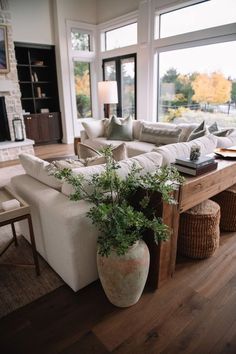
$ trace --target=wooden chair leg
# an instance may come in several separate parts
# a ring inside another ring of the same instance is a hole
[[[15,226],[13,222],[12,221],[11,225],[13,236],[14,241],[16,248],[18,246],[18,242],[16,233],[15,228]]]

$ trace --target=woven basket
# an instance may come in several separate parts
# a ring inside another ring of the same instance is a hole
[[[213,197],[212,199],[220,205],[221,210],[221,214],[220,227],[222,230],[229,231],[236,231],[236,183],[235,185]]]
[[[180,215],[180,220],[178,240],[178,253],[185,256],[192,258],[200,259],[207,258],[213,255],[215,251],[219,246],[219,239],[220,233],[219,229],[220,215],[220,208],[218,204],[211,200],[206,200],[200,204],[190,209],[184,213]]]

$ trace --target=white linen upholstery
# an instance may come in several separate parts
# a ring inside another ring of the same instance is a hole
[[[132,157],[141,154],[152,151],[152,150],[155,146],[155,144],[145,142],[137,141],[139,140],[135,140],[131,141],[127,141],[125,142],[127,150],[128,157]],[[94,149],[98,150],[105,146],[111,145],[115,147],[123,143],[123,141],[113,140],[108,140],[104,137],[98,137],[100,138],[90,139],[86,139],[83,143],[90,146]]]
[[[106,135],[105,134],[105,132],[104,119],[100,120],[94,120],[90,122],[83,122],[81,123],[85,130],[87,135],[90,139],[91,139]]]
[[[226,137],[220,137],[216,136],[217,140],[217,148],[227,148],[233,146],[235,146],[236,144],[236,136],[234,135],[230,135]]]
[[[201,155],[205,156],[204,155],[212,153],[216,147],[217,143],[217,138],[211,134],[210,135],[202,137],[198,139],[187,142],[177,143],[155,148],[153,151],[155,151],[162,155],[163,159],[163,163],[162,164],[163,166],[167,166],[171,164],[172,163],[174,163],[176,158],[185,158],[189,157],[190,153],[191,146],[198,145],[200,146],[201,150]]]
[[[98,278],[96,263],[96,255],[98,231],[92,224],[90,220],[86,215],[91,205],[87,202],[83,201],[75,202],[71,201],[64,195],[58,191],[45,185],[28,175],[21,175],[12,178],[11,183],[16,192],[21,196],[30,204],[37,250],[50,265],[75,292]],[[27,223],[24,221],[20,223],[22,233],[30,242]]]
[[[156,170],[158,166],[162,166],[162,156],[155,152],[151,152],[144,154],[125,160],[120,161],[119,164],[120,168],[117,169],[117,173],[121,178],[125,178],[129,173],[131,168],[134,163],[140,168],[142,169],[141,173],[152,172]],[[83,168],[73,169],[73,173],[82,175],[86,180],[90,179],[92,175],[96,174],[100,174],[105,171],[105,165],[96,165],[94,166],[85,167]],[[73,187],[66,182],[64,182],[61,190],[64,195],[69,196],[73,193]],[[83,186],[85,190],[89,193],[92,191],[91,186],[85,182]]]
[[[60,190],[61,188],[62,182],[57,179],[53,176],[50,176],[47,167],[49,166],[49,162],[43,160],[33,155],[25,153],[23,153],[18,156],[23,167],[27,174],[38,180],[43,183],[53,188]]]

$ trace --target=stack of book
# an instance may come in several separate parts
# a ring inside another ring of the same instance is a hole
[[[203,156],[198,159],[199,160],[191,161],[190,158],[176,159],[176,160],[175,164],[173,164],[177,169],[180,172],[191,175],[196,176],[212,171],[216,169],[218,164],[215,160],[214,157],[206,156]]]

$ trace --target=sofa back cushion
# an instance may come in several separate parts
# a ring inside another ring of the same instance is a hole
[[[120,161],[119,164],[120,168],[116,170],[118,174],[122,179],[126,177],[130,171],[133,164],[135,163],[137,167],[141,168],[141,173],[144,174],[147,172],[154,172],[162,163],[162,156],[156,152],[151,152],[144,154],[128,159]],[[91,179],[91,176],[95,174],[102,174],[105,170],[105,165],[98,165],[92,166],[82,168],[74,169],[73,172],[76,175],[80,174],[87,180]],[[73,193],[73,187],[65,181],[62,186],[62,193],[68,196]],[[84,189],[88,192],[92,191],[91,187],[88,182],[84,182]]]
[[[49,176],[48,166],[50,165],[48,162],[41,159],[33,155],[27,154],[28,153],[23,153],[19,155],[19,157],[20,161],[26,173],[27,174],[41,182],[55,189],[60,190],[62,185],[62,182],[57,179],[53,176]]]
[[[174,163],[176,158],[186,158],[190,156],[190,151],[192,146],[196,145],[200,146],[201,156],[203,156],[212,153],[216,147],[217,143],[217,138],[214,136],[210,134],[210,135],[202,137],[198,139],[189,142],[185,142],[167,145],[165,146],[154,148],[153,151],[155,151],[162,155],[163,159],[162,165],[167,166],[171,164],[172,163]]]

